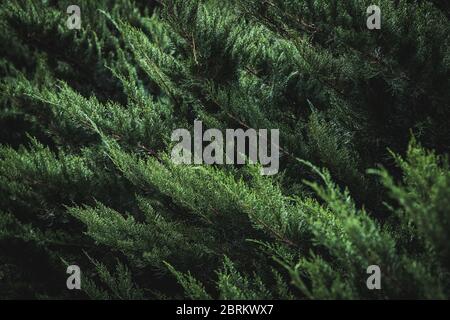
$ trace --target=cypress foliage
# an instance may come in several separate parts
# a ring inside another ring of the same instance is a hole
[[[372,1],[246,0],[177,0],[143,1],[122,0],[76,1],[81,10],[82,27],[78,30],[66,27],[68,1],[11,0],[0,3],[0,290],[0,298],[181,299],[448,299],[450,295],[450,172],[448,154],[450,147],[450,30],[448,5],[438,0],[374,0],[382,10],[382,30],[366,29],[367,10]],[[193,127],[194,120],[201,120],[205,128],[280,129],[280,174],[262,177],[258,165],[176,165],[170,160],[172,130]],[[82,291],[71,291],[66,288],[66,265],[77,264],[82,270]],[[381,268],[382,290],[368,290],[366,269],[373,264]]]

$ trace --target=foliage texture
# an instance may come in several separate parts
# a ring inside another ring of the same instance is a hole
[[[76,0],[81,9],[82,29],[73,31],[66,27],[68,1],[38,0],[9,0],[0,3],[0,298],[75,299],[450,299],[450,172],[447,154],[450,148],[450,11],[444,1],[418,0],[188,0],[135,1],[129,0]],[[197,118],[208,128],[280,128],[281,166],[278,176],[261,176],[256,165],[225,166],[175,165],[170,161],[171,133],[175,128],[191,128]],[[66,289],[66,265],[78,264],[84,273],[81,292]],[[366,8],[374,2],[382,8],[382,29],[369,31],[366,26]],[[368,290],[366,268],[371,265],[381,266],[382,290]]]

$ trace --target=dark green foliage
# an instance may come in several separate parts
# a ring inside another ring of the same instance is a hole
[[[13,0],[0,3],[0,298],[188,299],[448,299],[450,295],[450,173],[448,155],[450,147],[450,30],[448,6],[441,1],[375,0],[382,10],[382,30],[368,31],[366,25],[366,8],[373,2],[362,0],[188,0],[135,1],[129,0],[77,1],[82,11],[82,29],[70,31],[66,25],[68,1]],[[170,162],[171,132],[178,128],[191,128],[195,119],[202,120],[206,128],[280,128],[280,174],[271,177],[261,176],[258,166],[180,166]],[[83,273],[81,292],[66,290],[66,265],[79,264]],[[366,268],[371,265],[381,266],[383,290],[368,290]]]

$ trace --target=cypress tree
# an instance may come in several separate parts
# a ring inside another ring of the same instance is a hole
[[[67,1],[10,0],[0,3],[0,281],[0,298],[179,299],[448,299],[450,295],[450,173],[448,157],[450,146],[450,38],[449,7],[442,1],[420,0],[326,0],[176,0],[144,1],[122,0],[77,1],[81,14],[81,28],[68,28]],[[183,127],[193,133],[194,121],[202,121],[204,129],[279,129],[280,166],[278,175],[261,175],[260,165],[177,165],[171,160],[172,132]],[[66,289],[66,266],[75,264],[82,269],[82,290],[73,291]],[[381,10],[381,29],[367,29],[367,8],[375,3]],[[381,291],[368,288],[370,266],[378,266],[381,273]]]

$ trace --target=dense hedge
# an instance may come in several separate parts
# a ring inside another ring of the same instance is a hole
[[[450,36],[449,9],[444,1],[418,0],[376,0],[382,11],[382,30],[367,30],[367,8],[373,1],[360,0],[172,0],[150,1],[114,0],[76,0],[81,10],[82,28],[71,30],[66,26],[68,1],[12,0],[0,3],[0,298],[191,299],[341,299],[450,298],[450,173],[447,153],[450,148]],[[280,129],[280,173],[262,177],[256,165],[176,165],[170,160],[171,134],[176,128],[192,128],[195,120],[201,120],[205,128]],[[82,291],[66,289],[66,265],[79,265],[82,271]],[[369,265],[380,266],[382,290],[369,290],[366,285]]]

